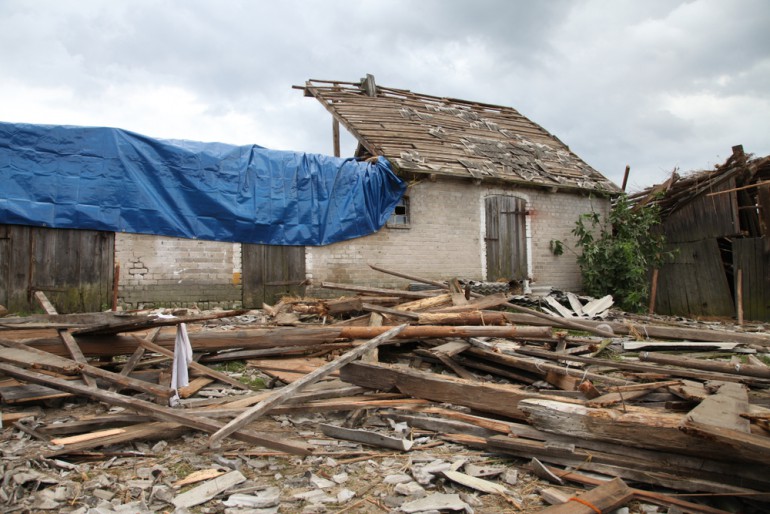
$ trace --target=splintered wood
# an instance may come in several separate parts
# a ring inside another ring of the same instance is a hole
[[[569,496],[543,512],[602,512],[622,506],[633,498],[696,512],[720,512],[708,505],[628,487],[626,483],[696,494],[728,496],[753,505],[768,501],[770,449],[770,335],[740,327],[675,320],[662,323],[609,310],[611,297],[589,302],[572,294],[544,301],[551,315],[514,303],[510,294],[480,295],[457,280],[435,281],[371,266],[376,270],[433,288],[417,291],[360,287],[352,284],[322,283],[322,287],[358,293],[335,299],[287,298],[260,311],[236,311],[155,319],[150,315],[54,315],[0,322],[0,395],[7,404],[71,395],[83,396],[128,411],[53,426],[24,424],[4,409],[3,417],[31,436],[58,445],[45,455],[50,459],[103,446],[199,430],[207,434],[209,447],[218,447],[226,438],[294,455],[323,454],[316,440],[274,436],[253,430],[257,420],[270,424],[276,415],[348,413],[344,424],[316,423],[316,430],[328,438],[403,453],[441,444],[456,444],[530,462],[529,469],[555,480],[593,485],[594,490]],[[189,337],[195,357],[189,367],[191,383],[178,391],[184,408],[168,408],[170,369],[175,357],[175,324],[191,323]],[[455,468],[438,470],[446,480],[517,504],[504,484],[469,465],[464,473]],[[367,421],[375,416],[408,431],[395,433]],[[416,443],[415,434],[429,434],[433,441]],[[244,393],[260,382],[271,390]],[[213,479],[220,471],[210,470],[199,480]],[[555,502],[562,496],[551,490],[546,496]],[[189,502],[208,499],[208,490]]]

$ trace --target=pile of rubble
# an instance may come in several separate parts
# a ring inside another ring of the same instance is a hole
[[[87,513],[132,512],[542,512],[764,512],[770,502],[770,394],[770,337],[762,325],[737,326],[657,317],[637,317],[608,310],[608,298],[589,303],[571,295],[543,301],[547,313],[511,302],[511,293],[482,295],[456,280],[444,283],[398,274],[436,289],[384,290],[341,284],[323,284],[357,294],[331,300],[287,299],[258,311],[57,315],[43,295],[38,295],[49,315],[0,318],[0,360],[3,432],[0,498],[4,512],[50,511]]]

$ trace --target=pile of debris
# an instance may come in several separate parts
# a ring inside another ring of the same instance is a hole
[[[322,284],[357,294],[332,300],[288,299],[262,310],[194,314],[177,312],[169,316],[104,313],[60,315],[38,294],[49,315],[0,319],[0,395],[3,399],[3,481],[0,491],[4,511],[143,512],[200,507],[205,512],[469,512],[608,512],[625,506],[635,512],[764,512],[770,502],[770,366],[770,337],[761,325],[732,327],[722,324],[608,313],[608,298],[588,304],[568,294],[563,305],[549,299],[550,314],[512,303],[510,294],[481,295],[455,280],[444,284],[379,268],[383,272],[436,287],[429,290],[385,290],[341,284]],[[28,401],[64,407],[60,409],[25,408]],[[184,359],[186,340],[194,355]],[[270,389],[253,391],[259,381]],[[189,383],[179,382],[189,369]]]

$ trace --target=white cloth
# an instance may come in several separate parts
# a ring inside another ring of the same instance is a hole
[[[174,406],[178,404],[179,400],[178,389],[189,384],[189,378],[188,365],[192,362],[193,352],[188,336],[185,323],[180,323],[177,327],[173,362],[172,367],[171,387],[174,391],[174,395],[169,400],[169,405]]]

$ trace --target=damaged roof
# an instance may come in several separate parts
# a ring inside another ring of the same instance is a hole
[[[305,95],[317,98],[335,118],[356,137],[363,148],[372,155],[384,155],[400,172],[406,172],[526,184],[614,193],[620,191],[617,186],[582,160],[556,137],[512,108],[417,93],[406,90],[375,85],[373,77],[369,75],[360,82],[310,80],[304,85]]]

